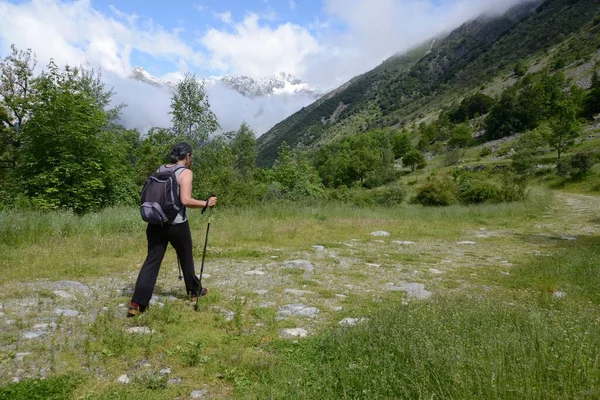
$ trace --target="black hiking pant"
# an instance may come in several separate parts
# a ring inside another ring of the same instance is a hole
[[[161,263],[169,242],[174,247],[180,262],[188,295],[197,296],[200,289],[200,282],[195,273],[192,249],[192,240],[188,221],[180,224],[165,224],[164,226],[148,224],[146,232],[148,244],[148,254],[138,276],[132,301],[143,307],[147,307],[150,301],[157,279]]]

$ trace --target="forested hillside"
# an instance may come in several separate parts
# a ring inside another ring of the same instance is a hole
[[[437,114],[440,110],[460,101],[462,97],[479,88],[493,95],[499,92],[493,81],[511,75],[517,66],[522,67],[536,57],[542,59],[556,70],[566,67],[574,61],[590,57],[596,50],[600,41],[594,20],[598,11],[598,0],[550,0],[525,3],[514,8],[501,17],[482,17],[466,23],[448,35],[407,54],[393,56],[376,68],[354,79],[336,91],[278,124],[258,139],[260,165],[271,165],[276,157],[278,147],[284,141],[294,148],[302,149],[311,148],[334,139],[379,127],[397,127],[411,124],[432,113]]]

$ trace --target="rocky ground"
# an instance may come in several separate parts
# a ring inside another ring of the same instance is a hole
[[[384,292],[397,291],[406,294],[405,301],[425,300],[439,292],[445,291],[486,290],[476,282],[478,276],[488,274],[509,275],[514,264],[527,256],[545,256],[555,241],[576,241],[582,235],[600,235],[600,197],[557,193],[552,208],[525,230],[501,229],[490,230],[484,226],[464,232],[460,241],[434,240],[419,240],[409,237],[393,237],[387,232],[372,232],[369,240],[351,240],[325,246],[316,242],[311,249],[281,257],[278,251],[264,259],[236,260],[207,259],[203,284],[219,297],[204,310],[227,321],[233,320],[238,312],[251,310],[273,318],[255,322],[244,328],[292,339],[317,333],[322,327],[334,324],[350,326],[368,319],[368,315],[354,314],[359,301],[378,301]],[[65,363],[82,362],[90,329],[100,315],[109,315],[123,321],[137,271],[131,267],[128,272],[92,280],[40,281],[0,285],[0,383],[6,383],[34,377],[45,377],[63,369]],[[151,307],[179,306],[185,301],[183,283],[178,280],[177,266],[168,262],[161,271]],[[123,331],[129,335],[153,335],[152,329],[135,319],[123,324]],[[183,378],[172,372],[169,365],[146,365],[158,375],[164,376],[170,385],[177,385]],[[189,393],[191,398],[209,398],[210,390],[201,386]],[[106,377],[126,385],[135,377],[123,370],[121,375]],[[59,352],[70,353],[72,358],[58,357]],[[557,292],[555,296],[568,296],[568,292]]]

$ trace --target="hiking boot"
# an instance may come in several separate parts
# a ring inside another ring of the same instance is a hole
[[[135,303],[130,303],[126,316],[128,318],[134,317],[144,312],[146,308]]]

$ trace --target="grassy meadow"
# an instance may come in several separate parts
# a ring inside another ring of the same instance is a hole
[[[155,290],[159,301],[138,319],[124,319],[125,307],[145,253],[144,225],[135,209],[117,208],[81,217],[66,213],[1,212],[0,222],[0,399],[183,399],[199,393],[206,398],[340,399],[437,398],[535,399],[592,398],[600,397],[600,212],[598,197],[534,188],[526,202],[430,208],[406,204],[389,208],[361,208],[325,202],[312,204],[282,203],[213,211],[204,283],[210,290],[197,313],[185,301],[184,284],[178,281],[174,250],[168,249]],[[190,217],[198,272],[207,218],[193,211]],[[279,315],[282,305],[302,303],[321,310],[315,317]],[[434,295],[422,301],[395,287],[407,282],[418,283]],[[77,281],[89,290],[64,299],[55,282]],[[45,323],[51,324],[50,332],[36,339],[24,339],[23,333]],[[298,259],[312,262],[314,272],[290,267],[284,261]],[[289,328],[305,328],[308,337],[286,338],[280,333]],[[57,306],[81,312],[76,318],[55,314]],[[342,318],[356,318],[356,326],[341,326]],[[372,237],[373,231],[388,231],[389,237]],[[130,327],[148,329],[144,334],[129,333]],[[125,373],[128,383],[117,381]]]

